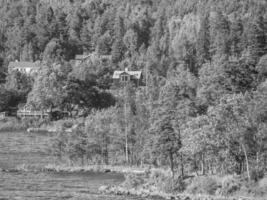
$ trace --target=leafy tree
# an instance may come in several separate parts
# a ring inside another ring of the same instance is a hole
[[[17,71],[12,71],[11,74],[10,72],[6,78],[5,88],[9,91],[13,91],[16,95],[14,95],[18,97],[22,103],[25,103],[27,100],[27,96],[28,94],[31,90],[33,86],[33,81],[34,83],[33,77]]]
[[[199,87],[197,93],[199,100],[203,103],[200,103],[207,106],[211,105],[215,105],[219,102],[218,101],[224,94],[231,93],[231,89],[232,90],[228,76],[226,72],[226,67],[228,63],[229,62],[224,59],[226,58],[218,58],[213,62],[209,64],[205,64],[201,69],[199,73]]]
[[[88,80],[80,80],[74,77],[69,77],[64,89],[65,94],[63,97],[61,106],[67,108],[69,112],[72,112],[75,108],[77,112],[81,109],[83,110],[83,115],[87,115],[93,108],[99,109],[106,108],[115,104],[115,100],[113,96],[110,94],[106,92],[99,91],[96,86],[97,86],[95,81],[87,79]]]
[[[52,66],[48,66],[44,65],[41,69],[36,78],[34,84],[32,91],[30,92],[28,96],[27,103],[28,104],[37,109],[48,109],[52,110],[54,108],[58,107],[62,102],[62,98],[64,95],[64,91],[63,86],[64,86],[61,81],[58,81],[56,72],[54,71]]]

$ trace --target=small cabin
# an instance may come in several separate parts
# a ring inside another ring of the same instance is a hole
[[[72,59],[71,61],[75,67],[76,65],[76,67],[83,63],[83,64],[87,64],[91,65],[93,63],[97,63],[103,65],[107,65],[111,64],[112,56],[110,55],[100,55],[94,52],[89,54],[76,55],[73,61]]]
[[[128,71],[127,67],[124,71],[115,71],[113,75],[113,82],[115,86],[119,87],[124,85],[130,82],[134,84],[137,87],[142,86],[142,71]]]

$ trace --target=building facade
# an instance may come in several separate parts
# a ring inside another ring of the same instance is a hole
[[[142,81],[142,71],[129,71],[127,68],[123,71],[115,71],[113,75],[113,80],[114,86],[119,87],[124,85],[128,83],[132,83],[137,87],[142,86],[144,85]]]
[[[14,62],[10,62],[8,68],[9,73],[13,71],[18,71],[22,73],[28,74],[28,75],[32,74],[36,72],[40,69],[40,63],[39,61],[35,62],[20,61],[16,61]]]

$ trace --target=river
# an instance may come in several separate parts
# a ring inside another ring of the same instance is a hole
[[[79,173],[65,173],[43,172],[37,170],[23,171],[15,171],[11,170],[28,165],[37,167],[55,163],[55,159],[48,154],[49,146],[49,135],[19,132],[13,132],[11,133],[0,133],[0,200],[80,200],[146,200],[141,198],[128,197],[97,194],[98,188],[102,185],[112,185],[121,183],[124,179],[123,175],[114,173],[93,173],[89,172]]]

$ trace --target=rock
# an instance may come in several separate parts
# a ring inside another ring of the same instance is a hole
[[[46,133],[49,131],[47,129],[37,128],[28,128],[27,131],[28,133],[32,133],[36,132],[41,133]]]
[[[16,173],[20,171],[16,169],[8,169],[10,170],[6,169],[4,169],[1,171],[8,173]]]
[[[192,200],[188,197],[185,197],[184,200]]]
[[[104,173],[108,173],[112,171],[109,169],[104,169]]]
[[[107,186],[100,186],[98,190],[100,193],[106,193],[109,189],[109,187]]]

